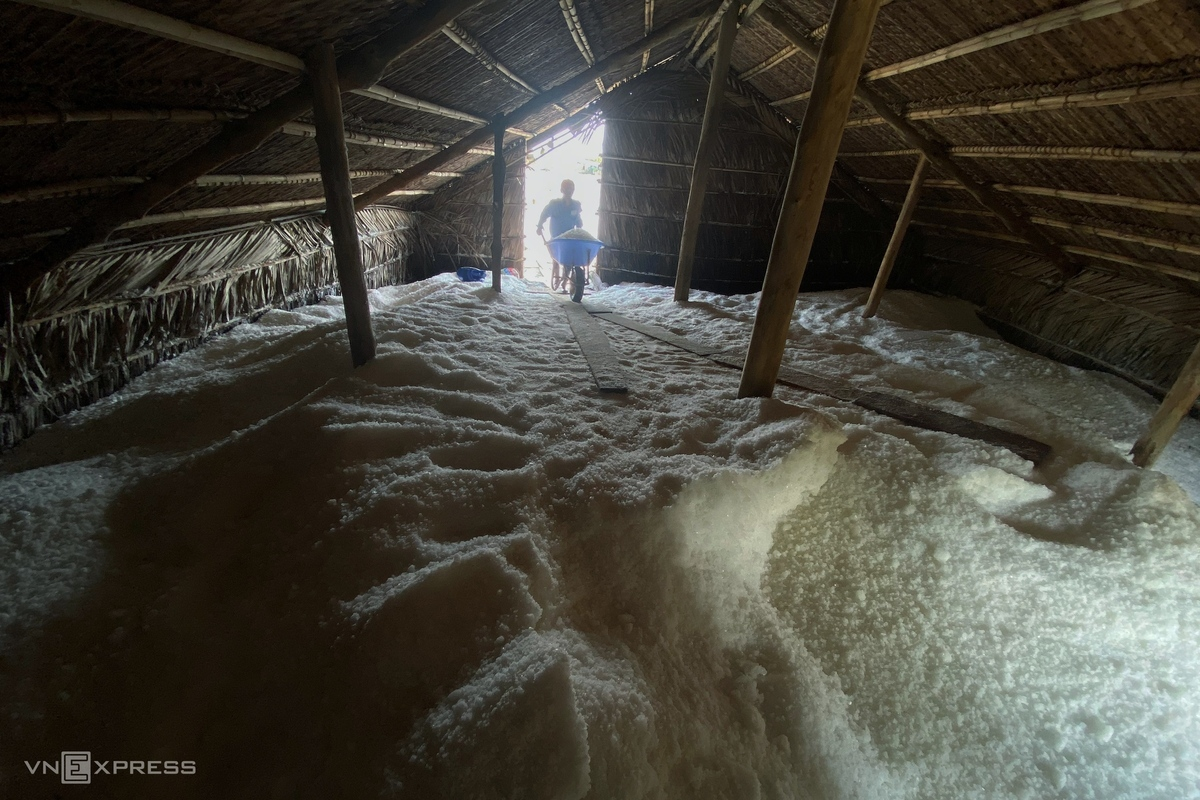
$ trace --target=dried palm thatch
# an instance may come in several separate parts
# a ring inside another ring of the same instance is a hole
[[[599,237],[607,244],[600,257],[601,276],[607,281],[629,280],[665,284],[673,283],[692,169],[702,121],[706,85],[703,77],[685,67],[683,72],[662,68],[631,83],[620,102],[604,103],[602,113],[605,121]],[[700,227],[693,279],[695,288],[731,293],[760,291],[792,155],[789,134],[759,115],[752,102],[744,101],[727,106],[718,134]],[[829,288],[859,283],[877,263],[887,239],[879,222],[846,205],[833,203],[827,207],[805,288]]]
[[[316,215],[287,221],[240,226],[222,233],[162,240],[154,244],[102,248],[69,262],[60,286],[44,287],[31,318],[19,323],[12,321],[0,331],[0,443],[5,448],[28,435],[35,427],[109,394],[155,364],[194,347],[217,334],[275,307],[289,308],[313,302],[337,290],[330,234]],[[359,231],[369,288],[402,282],[415,244],[414,215],[398,209],[377,207],[359,214]]]
[[[433,195],[412,205],[418,216],[419,241],[412,265],[412,279],[420,279],[466,266],[490,269],[490,251],[492,231],[492,167],[489,161],[468,171],[460,178],[444,186]],[[503,230],[504,268],[522,269],[523,259],[525,153],[525,141],[519,140],[506,148]]]

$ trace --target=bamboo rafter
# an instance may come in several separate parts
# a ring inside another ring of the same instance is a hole
[[[1193,256],[1200,256],[1200,245],[1196,245],[1130,233],[1105,227],[1041,216],[1032,216],[1029,221],[1037,225],[1068,231],[1073,233],[1110,239]]]
[[[1200,204],[1151,199],[1045,187],[1003,184],[996,184],[992,187],[999,191],[1035,196],[1055,198],[1090,204],[1111,206],[1151,212],[1191,217],[1200,217]]]
[[[1078,273],[1079,266],[1030,222],[1025,215],[1012,209],[991,189],[975,180],[947,155],[943,146],[927,138],[898,113],[875,91],[859,83],[855,89],[855,97],[876,113],[900,135],[906,143],[918,150],[939,170],[964,187],[977,202],[995,213],[1012,233],[1021,237],[1058,268],[1066,279]],[[769,7],[763,7],[758,14],[815,62],[820,58],[820,47],[793,27],[777,12]]]
[[[392,149],[415,151],[437,151],[443,149],[444,145],[435,143],[412,140],[408,140],[351,130],[346,130],[345,137],[347,143]],[[316,138],[316,128],[310,124],[294,122],[285,124],[281,129],[281,133],[306,138]],[[467,152],[477,155],[490,155],[490,151],[482,148],[474,148]]]
[[[567,26],[576,45],[588,66],[592,67],[595,63],[596,59],[578,15],[574,0],[558,0]],[[597,77],[595,82],[601,94],[606,92],[602,77]]]
[[[1089,0],[1078,5],[1049,12],[981,34],[915,57],[867,72],[862,78],[867,81],[873,81],[902,74],[1040,34],[1144,6],[1158,0]]]
[[[984,116],[1061,110],[1071,108],[1091,108],[1189,97],[1200,95],[1200,76],[1178,80],[1145,83],[1134,86],[1076,93],[1030,97],[991,103],[969,103],[906,111],[902,117],[907,120],[932,120],[971,116]],[[887,124],[881,116],[873,116],[848,120],[847,128],[868,127]]]
[[[798,53],[799,49],[794,46],[789,46],[784,48],[765,60],[741,73],[739,77],[743,80],[749,80],[773,68]]]
[[[1200,282],[1200,271],[1191,270],[1164,264],[1142,260],[1091,248],[1072,246],[1063,246],[1065,251],[1085,258],[1116,263],[1156,273],[1180,278],[1195,282]],[[999,232],[945,225],[923,221],[913,221],[914,225],[953,235],[974,238],[988,238],[1023,245],[1027,244],[1019,238]]]
[[[655,8],[655,0],[645,0],[644,5],[644,31],[643,36],[649,36],[653,28],[653,20]],[[645,72],[649,66],[650,50],[643,51],[641,67],[641,71]]]
[[[1047,160],[1073,160],[1107,162],[1162,163],[1200,163],[1200,151],[1180,150],[1166,150],[1097,146],[996,146],[987,145],[983,146],[955,146],[947,149],[951,157],[988,159]],[[866,157],[901,157],[918,155],[919,151],[912,149],[891,149],[876,151],[843,152],[838,155],[843,158]]]
[[[157,122],[192,123],[225,122],[242,118],[246,115],[238,112],[218,111],[199,109],[105,109],[92,110],[11,114],[0,115],[0,127],[15,127],[56,124],[100,122]]]
[[[443,27],[442,33],[466,52],[473,56],[482,66],[502,76],[521,89],[532,94],[537,94],[540,89],[514,72],[483,46],[469,31],[455,20]]]
[[[305,72],[304,61],[290,53],[115,0],[15,0],[25,4],[87,18],[220,53],[288,73],[301,74]],[[354,94],[393,105],[442,117],[479,123],[483,121],[467,113],[398,93],[379,85],[353,90]]]
[[[592,82],[594,78],[623,65],[639,56],[647,49],[651,49],[682,35],[697,24],[701,18],[687,15],[675,20],[649,36],[605,57],[594,66],[531,99],[521,106],[504,115],[505,124],[517,123],[553,105],[557,105]],[[356,198],[356,208],[361,209],[372,204],[391,190],[401,188],[448,163],[491,138],[491,130],[485,126],[465,136],[443,150],[428,157]]]

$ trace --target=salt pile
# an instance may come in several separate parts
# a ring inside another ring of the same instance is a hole
[[[0,795],[35,796],[55,791],[54,776],[30,775],[22,762],[90,748],[98,758],[195,759],[197,775],[166,782],[97,776],[117,796],[228,797],[1041,797],[1196,797],[1200,783],[1200,517],[1194,455],[1200,426],[1188,419],[1157,472],[1134,469],[1123,456],[1154,409],[1152,399],[1112,377],[1070,369],[1000,343],[959,303],[892,292],[875,320],[860,319],[861,291],[801,296],[787,358],[796,365],[1024,432],[1055,445],[1055,457],[1039,470],[1005,450],[904,425],[828,398],[782,389],[773,400],[736,400],[737,373],[615,326],[605,327],[631,379],[628,397],[596,394],[557,300],[506,276],[504,295],[445,277],[372,293],[380,357],[350,374],[338,303],[269,315],[151,372],[117,395],[44,430],[0,461],[0,705]],[[667,289],[618,285],[596,301],[700,340],[745,347],[756,298],[704,295],[680,308]]]

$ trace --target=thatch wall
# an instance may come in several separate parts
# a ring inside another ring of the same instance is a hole
[[[1012,343],[1072,365],[1114,373],[1161,397],[1172,384],[1200,336],[1200,310],[1187,287],[1151,286],[1122,274],[1087,271],[1064,287],[1049,263],[1022,250],[929,237],[924,260],[899,271],[894,284],[961,297],[979,305],[981,318]]]
[[[102,248],[71,260],[40,285],[30,317],[0,330],[0,446],[8,447],[31,433],[33,428],[114,392],[158,362],[192,348],[219,333],[275,307],[289,308],[311,303],[335,291],[337,280],[330,234],[317,216],[309,216],[284,222],[248,225],[209,235],[173,238],[148,244]],[[412,214],[395,208],[373,207],[358,216],[368,287],[400,283],[415,242]]]
[[[414,256],[410,280],[417,280],[466,266],[491,269],[493,163],[489,160],[436,191],[434,195],[413,205],[419,217],[420,245]],[[503,228],[504,268],[519,269],[523,263],[525,195],[524,191],[526,146],[522,139],[506,147]]]
[[[664,69],[636,80],[623,100],[606,105],[599,236],[606,244],[599,261],[600,275],[607,282],[633,281],[673,284],[692,170],[704,111],[707,82],[688,67],[683,73]],[[761,289],[793,151],[794,131],[765,123],[749,104],[726,103],[718,136],[699,234],[693,281],[694,288],[725,293],[751,293]],[[811,256],[804,289],[809,290],[869,283],[887,242],[884,226],[832,191]]]

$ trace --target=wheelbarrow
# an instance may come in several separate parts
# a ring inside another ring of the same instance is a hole
[[[547,241],[546,243],[552,258],[563,267],[566,290],[572,301],[581,302],[585,285],[588,280],[588,270],[600,250],[604,246],[602,242],[582,229],[575,229]]]

